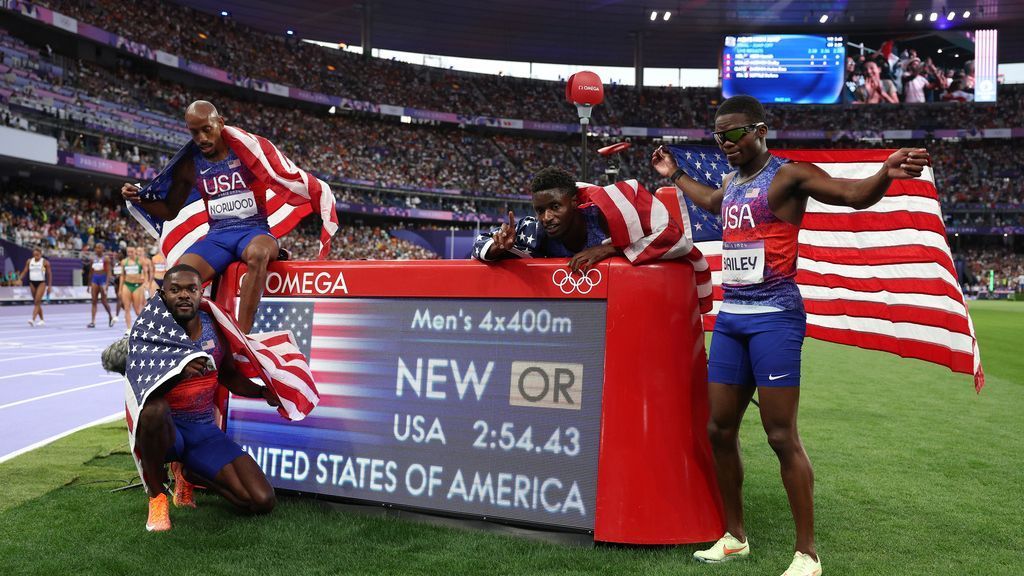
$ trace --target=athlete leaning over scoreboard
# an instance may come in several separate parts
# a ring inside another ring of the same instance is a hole
[[[681,258],[689,260],[698,272],[698,289],[702,310],[710,310],[711,300],[710,276],[706,260],[668,215],[667,207],[634,180],[603,187],[593,186],[579,187],[571,174],[559,168],[549,167],[537,172],[530,185],[536,215],[516,219],[510,210],[508,222],[479,236],[474,243],[473,258],[486,262],[508,258],[537,257],[568,258],[568,267],[575,272],[585,271],[610,256],[623,256],[634,264]],[[627,211],[622,209],[623,204],[631,206]]]

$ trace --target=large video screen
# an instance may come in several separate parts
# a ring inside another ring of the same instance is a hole
[[[287,422],[261,400],[232,397],[228,406],[227,434],[257,460],[275,487],[477,517],[498,518],[588,531],[594,527],[604,356],[606,302],[602,300],[350,299],[263,298],[253,331],[292,330],[311,363],[322,401],[303,422]]]
[[[765,103],[836,104],[862,105],[941,102],[995,102],[997,63],[995,30],[963,31],[936,31],[920,32],[905,36],[861,35],[852,36],[834,35],[793,34],[730,36],[725,38],[722,60],[722,84],[724,97],[748,93]]]

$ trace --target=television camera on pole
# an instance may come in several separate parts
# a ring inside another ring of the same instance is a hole
[[[589,181],[589,169],[587,161],[587,132],[593,107],[603,102],[604,93],[602,84],[598,75],[589,71],[581,71],[569,77],[566,88],[566,101],[576,106],[581,126],[581,180],[585,182]]]
[[[620,164],[617,158],[618,154],[627,150],[631,147],[631,142],[625,141],[606,146],[598,149],[598,154],[606,158],[607,164],[605,171],[605,175],[610,183],[619,180]]]

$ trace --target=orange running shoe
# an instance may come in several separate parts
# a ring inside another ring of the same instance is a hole
[[[193,493],[194,485],[185,478],[183,466],[180,462],[171,462],[171,468],[175,481],[173,497],[173,502],[176,507],[185,507],[196,508],[196,504],[194,500]]]
[[[166,494],[160,493],[157,497],[149,499],[149,513],[146,527],[147,531],[167,531],[171,529],[168,504]]]

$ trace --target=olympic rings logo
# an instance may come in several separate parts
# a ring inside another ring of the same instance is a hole
[[[555,270],[552,276],[552,283],[567,295],[577,292],[582,295],[590,293],[603,279],[601,272],[596,268],[592,268],[587,271],[578,277],[574,277],[574,273],[565,269],[559,269]]]

